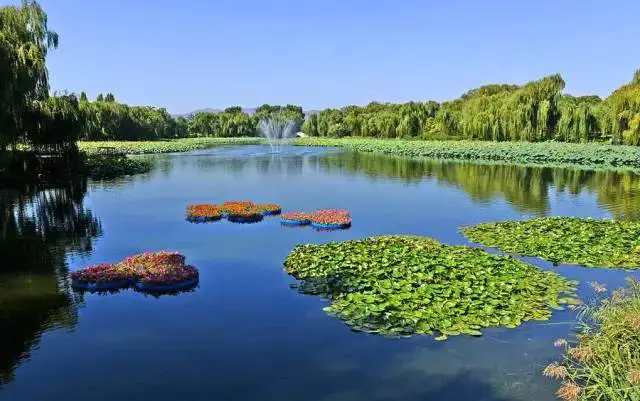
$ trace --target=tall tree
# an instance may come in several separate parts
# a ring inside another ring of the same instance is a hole
[[[45,60],[49,49],[57,47],[58,43],[58,35],[48,28],[47,15],[36,1],[30,0],[23,0],[21,6],[5,6],[0,8],[0,150],[4,149],[7,144],[16,143],[23,135],[22,127],[25,110],[34,101],[41,101],[47,98],[49,89],[48,76]]]

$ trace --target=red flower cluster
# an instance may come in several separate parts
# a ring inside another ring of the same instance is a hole
[[[76,282],[91,283],[102,283],[107,282],[131,280],[132,282],[138,280],[144,283],[169,284],[183,281],[193,279],[198,277],[198,272],[193,266],[185,266],[185,256],[175,252],[159,251],[161,252],[148,252],[125,258],[123,262],[118,264],[102,264],[93,266],[77,271],[71,273],[72,280]]]
[[[187,217],[194,218],[200,218],[217,219],[222,217],[222,211],[220,207],[216,205],[212,204],[194,204],[187,207],[186,212]]]
[[[97,264],[78,271],[72,272],[71,275],[72,280],[75,281],[90,283],[98,283],[131,280],[135,278],[135,273],[121,264]]]
[[[159,266],[175,266],[180,267],[184,266],[185,260],[185,256],[176,252],[161,251],[157,252],[147,252],[129,257],[125,258],[122,264],[138,272],[158,267]]]
[[[277,214],[281,212],[281,208],[279,205],[275,204],[259,204],[252,207],[256,210],[267,214]]]
[[[324,225],[351,225],[351,219],[350,214],[347,210],[339,209],[324,209],[314,212],[311,216],[311,222]]]
[[[289,212],[281,215],[282,220],[288,220],[302,222],[309,222],[311,219],[311,215],[310,213],[300,212]]]
[[[149,269],[138,276],[141,283],[148,284],[172,284],[194,279],[198,277],[198,272],[193,266],[161,266],[161,267]]]
[[[251,201],[227,201],[223,202],[222,207],[225,211],[229,208],[233,209],[238,208],[251,208],[255,206],[255,204]]]

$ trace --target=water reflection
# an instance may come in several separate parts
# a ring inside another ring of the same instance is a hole
[[[498,198],[502,198],[512,205],[518,211],[533,215],[547,215],[550,211],[550,189],[555,188],[555,193],[564,193],[574,196],[585,192],[594,193],[599,204],[610,212],[615,219],[636,220],[640,219],[640,175],[632,172],[596,171],[539,167],[526,167],[514,165],[484,164],[465,162],[451,162],[400,158],[374,154],[349,152],[342,154],[332,154],[316,159],[320,169],[331,174],[347,172],[367,175],[371,180],[384,179],[398,179],[408,184],[416,184],[428,179],[434,179],[443,184],[453,186],[466,192],[474,201],[488,203]]]
[[[47,188],[25,188],[20,191],[0,190],[0,253],[2,260],[0,271],[0,384],[12,380],[16,365],[28,357],[31,347],[37,343],[42,332],[53,327],[72,327],[76,322],[77,318],[67,273],[66,256],[70,254],[86,254],[92,250],[92,241],[102,233],[100,222],[82,203],[87,189],[86,180],[73,180]]]

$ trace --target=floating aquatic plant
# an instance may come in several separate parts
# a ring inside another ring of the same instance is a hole
[[[187,206],[186,212],[187,220],[197,222],[213,221],[221,219],[223,215],[223,211],[219,206],[212,204],[196,204]]]
[[[298,288],[302,292],[324,296],[332,302],[324,310],[338,317],[355,330],[392,335],[423,334],[440,333],[439,339],[458,334],[481,335],[480,329],[495,326],[516,327],[526,320],[546,320],[551,316],[551,309],[562,309],[560,305],[572,302],[576,284],[551,271],[544,271],[514,258],[489,254],[481,249],[458,246],[448,246],[426,237],[386,236],[353,241],[337,242],[319,245],[300,245],[295,247],[284,263],[286,271],[299,280]]]
[[[236,207],[247,208],[254,207],[255,203],[251,201],[247,201],[246,200],[242,201],[227,201],[223,202],[222,207],[225,208],[238,208]]]
[[[71,273],[71,280],[77,283],[98,283],[126,281],[133,279],[135,276],[131,270],[120,264],[97,264]]]
[[[104,290],[122,288],[134,284],[137,290],[159,292],[167,291],[171,292],[195,286],[198,281],[198,272],[193,266],[185,266],[185,257],[177,252],[159,251],[161,252],[148,252],[125,258],[120,264],[106,264],[93,266],[71,273],[73,287],[82,290]]]
[[[306,225],[310,224],[311,220],[311,214],[302,212],[289,212],[281,214],[281,223],[287,225]]]
[[[282,209],[279,205],[275,204],[258,204],[254,206],[254,209],[260,212],[264,215],[275,215],[280,214]]]
[[[247,208],[240,206],[235,206],[233,207],[227,207],[228,220],[232,222],[245,223],[250,223],[257,222],[263,219],[263,214],[259,211],[253,208]]]
[[[162,267],[150,269],[139,275],[139,282],[146,284],[170,284],[181,283],[188,280],[192,280],[198,278],[198,271],[192,266],[162,266]]]
[[[311,216],[311,223],[314,227],[319,228],[343,228],[351,226],[351,219],[350,214],[348,211],[341,209],[324,209],[314,212]]]
[[[484,162],[496,162],[514,164],[554,166],[570,166],[587,167],[591,169],[614,169],[640,170],[640,148],[636,146],[609,145],[594,143],[579,144],[551,142],[535,143],[502,141],[496,142],[480,141],[476,140],[444,141],[387,140],[364,138],[342,138],[311,137],[296,140],[295,145],[312,146],[337,146],[360,152],[368,152],[407,157],[416,157],[445,160],[474,160]]]
[[[490,247],[495,247],[507,252],[530,256],[535,256],[554,262],[570,263],[593,267],[613,267],[640,268],[640,223],[568,217],[545,217],[526,221],[488,223],[462,228],[462,233],[471,240]]]
[[[152,268],[157,268],[163,266],[175,266],[180,267],[184,266],[185,260],[185,256],[177,252],[163,251],[157,252],[147,252],[125,258],[123,261],[123,265],[130,267],[138,271],[145,271]]]

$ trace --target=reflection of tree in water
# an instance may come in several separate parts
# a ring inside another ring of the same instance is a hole
[[[92,240],[101,234],[100,222],[83,205],[83,199],[86,192],[86,181],[74,181],[63,185],[40,190],[28,189],[21,191],[0,191],[0,253],[2,260],[0,271],[0,383],[11,380],[15,367],[28,356],[29,350],[38,340],[42,332],[52,327],[73,327],[77,318],[68,280],[66,256],[71,253],[86,253],[92,250]]]
[[[328,155],[319,159],[320,169],[333,173],[345,171],[363,173],[372,179],[381,178],[400,179],[407,183],[418,183],[427,178],[434,178],[439,182],[454,186],[463,190],[474,200],[486,202],[501,196],[519,211],[536,215],[546,214],[549,210],[548,190],[553,187],[559,192],[566,192],[575,195],[585,192],[595,193],[599,204],[610,211],[615,218],[640,220],[640,176],[631,172],[595,171],[539,167],[528,167],[512,165],[487,164],[467,162],[450,162],[431,160],[408,159],[367,153],[345,152],[347,153]]]

